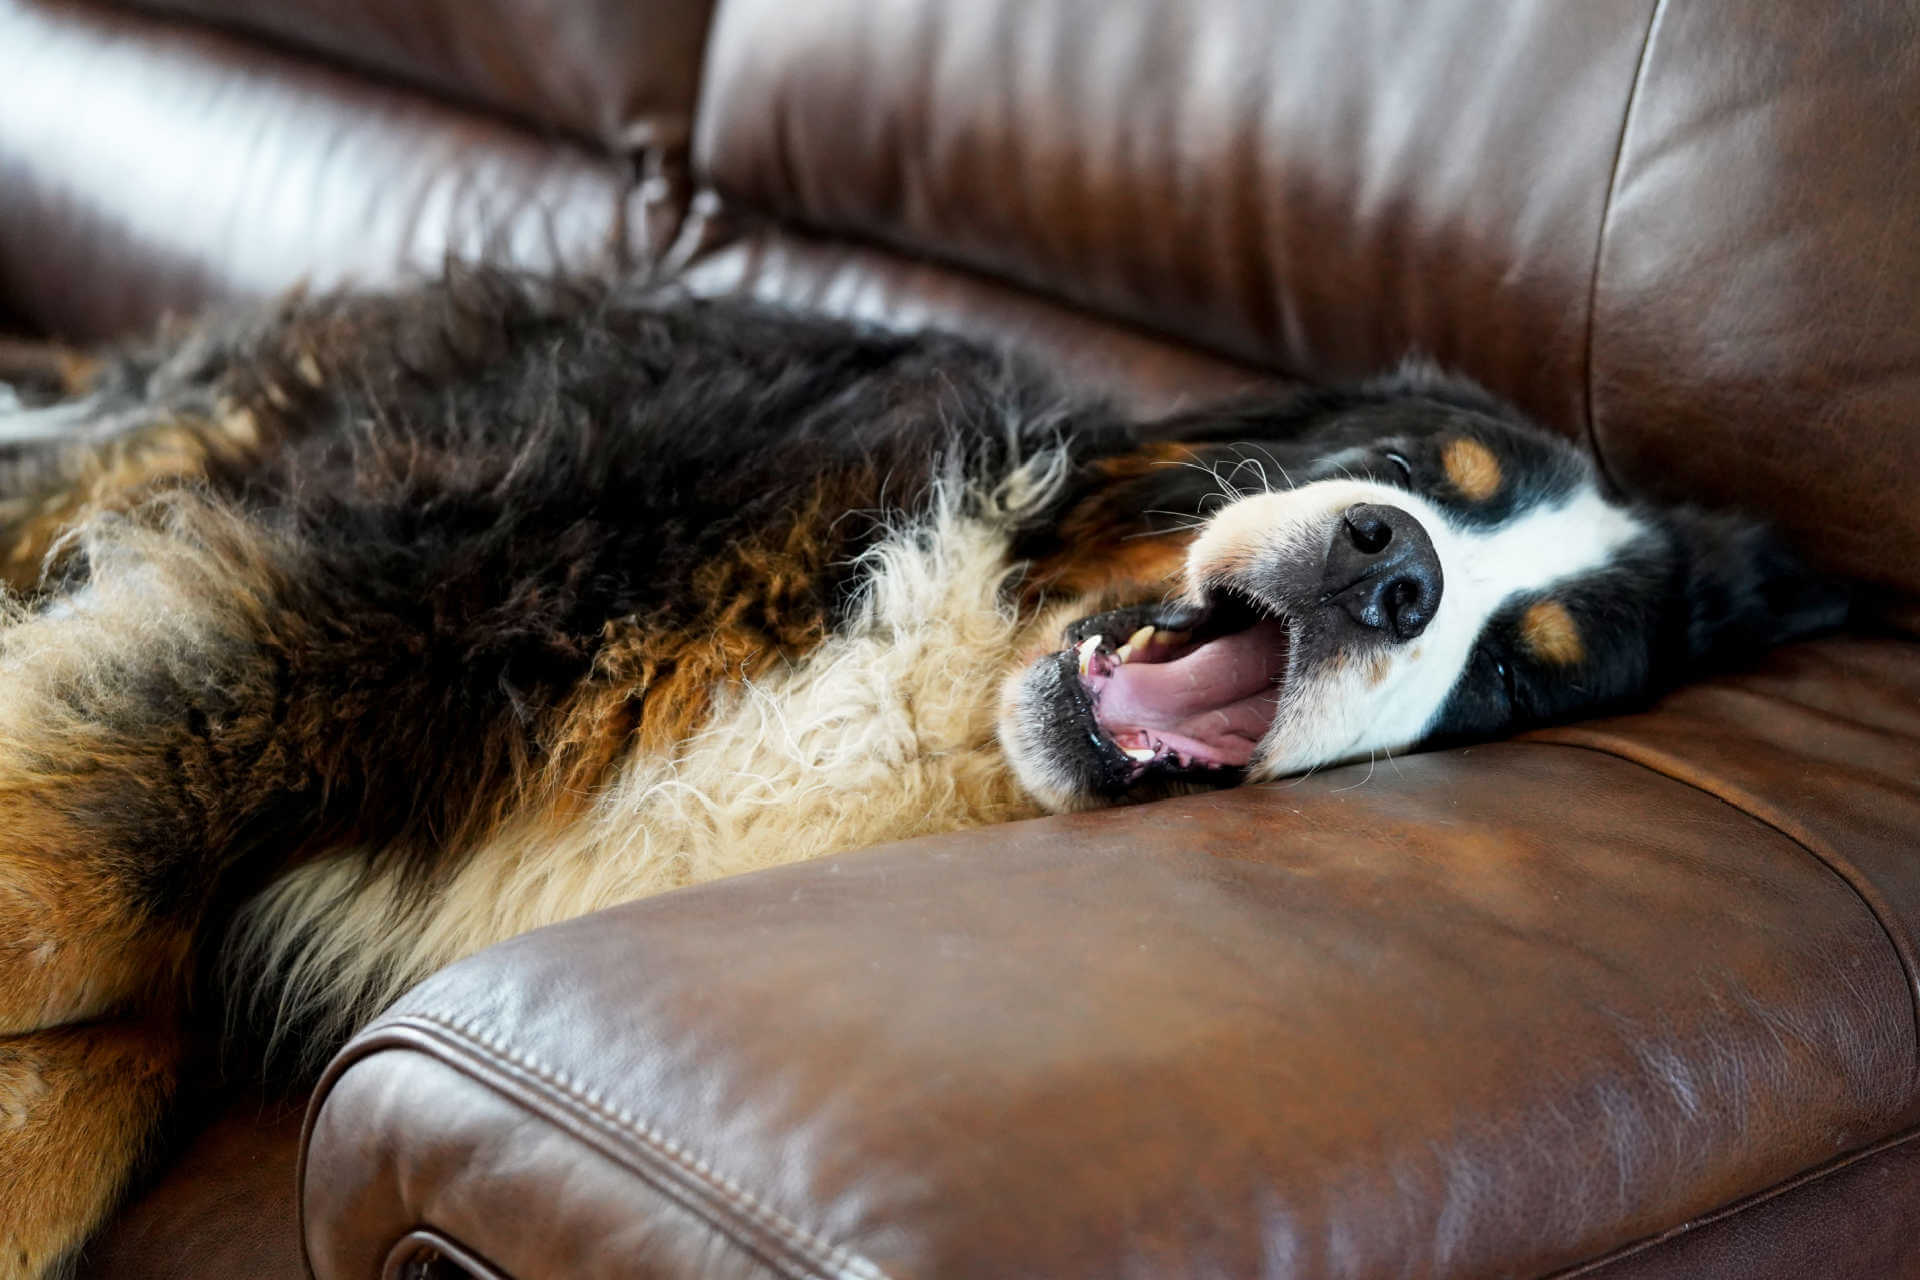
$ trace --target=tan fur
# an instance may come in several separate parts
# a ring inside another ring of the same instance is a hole
[[[1498,459],[1484,444],[1467,437],[1457,437],[1445,446],[1442,459],[1444,469],[1449,481],[1462,496],[1471,501],[1483,502],[1493,497],[1503,484],[1504,477]]]
[[[143,923],[139,907],[128,902],[112,828],[117,797],[160,785],[156,770],[169,766],[171,783],[200,798],[211,822],[222,810],[211,800],[229,780],[171,742],[179,726],[129,719],[115,710],[140,704],[129,689],[159,672],[185,684],[213,679],[243,694],[249,666],[234,660],[262,629],[264,601],[272,594],[270,557],[247,524],[204,499],[183,492],[87,530],[82,539],[94,572],[90,585],[55,607],[34,614],[1,602],[0,633],[0,1033],[97,1016],[133,999],[168,995],[188,965],[190,926],[185,922]],[[81,829],[79,813],[104,825]]]
[[[1523,615],[1520,625],[1521,641],[1533,655],[1545,662],[1559,666],[1573,666],[1585,658],[1584,644],[1577,624],[1563,604],[1552,599],[1533,604]]]
[[[179,1035],[169,1023],[97,1023],[0,1039],[0,1280],[26,1280],[43,1275],[88,1236],[113,1206],[142,1153],[155,1118],[173,1092],[180,1051]]]
[[[1215,514],[1190,544],[1183,569],[1189,598],[1199,601],[1210,588],[1229,585],[1239,579],[1256,580],[1262,563],[1283,563],[1294,558],[1324,554],[1326,531],[1316,521],[1333,521],[1354,498],[1349,494],[1323,486],[1323,493],[1309,488],[1261,494],[1236,501]]]
[[[175,1020],[190,964],[190,923],[146,916],[126,882],[123,841],[128,801],[165,784],[203,803],[214,843],[222,810],[209,802],[229,780],[195,757],[164,710],[143,721],[137,691],[157,676],[188,685],[211,680],[243,696],[250,666],[235,659],[256,641],[273,588],[272,556],[249,525],[206,499],[183,492],[154,500],[125,515],[97,521],[77,536],[93,569],[88,586],[37,613],[0,601],[0,865],[0,1279],[41,1275],[84,1238],[110,1209],[172,1092],[180,1049]],[[136,1010],[144,1024],[98,1021]]]
[[[1041,566],[1028,595],[1032,598],[1056,594],[1102,598],[1122,593],[1137,594],[1143,587],[1169,593],[1180,584],[1193,534],[1183,533],[1081,546],[1075,562]]]
[[[840,552],[831,538],[833,510],[850,508],[872,481],[850,472],[829,477],[806,505],[765,537],[737,545],[696,572],[693,594],[705,607],[691,623],[666,630],[631,615],[605,624],[592,674],[550,720],[554,724],[540,735],[540,758],[524,760],[518,786],[456,840],[462,843],[511,819],[551,827],[582,815],[587,798],[606,783],[619,760],[631,750],[668,751],[700,731],[714,713],[716,695],[733,683],[758,681],[820,645],[827,631],[816,585]]]
[[[1098,462],[1091,468],[1100,480],[1092,495],[1061,517],[1058,536],[1063,550],[1035,564],[1026,581],[1030,600],[1046,595],[1082,595],[1100,597],[1122,590],[1137,592],[1146,584],[1165,590],[1178,584],[1192,537],[1190,530],[1141,537],[1142,504],[1133,485],[1166,467],[1190,464],[1196,452],[1188,446],[1164,442]]]
[[[60,823],[48,820],[44,806],[15,792],[0,798],[0,926],[0,1036],[94,1017],[128,1004],[163,997],[184,978],[192,941],[186,928],[157,926],[132,914],[117,886],[70,854],[81,843]]]
[[[832,477],[788,524],[765,540],[749,542],[702,566],[694,580],[694,595],[708,604],[702,616],[676,635],[641,638],[633,665],[642,669],[636,686],[645,690],[647,706],[640,728],[643,745],[656,750],[680,743],[699,730],[711,714],[714,694],[732,681],[760,679],[781,660],[813,649],[825,636],[825,623],[814,604],[813,588],[837,552],[827,536],[835,511],[847,509],[871,484],[858,475]]]
[[[856,617],[804,657],[713,685],[705,724],[679,742],[656,744],[643,737],[571,811],[533,805],[476,845],[425,903],[392,878],[365,878],[351,853],[315,862],[279,881],[244,920],[239,965],[292,972],[275,1015],[282,1021],[331,1016],[348,1025],[439,966],[527,929],[668,889],[909,836],[1036,815],[1039,807],[1017,786],[997,741],[991,690],[1033,648],[1039,622],[1013,605],[1008,519],[1055,483],[1043,462],[1005,488],[983,514],[965,514],[957,498],[941,501],[923,526],[901,530],[865,556],[866,590]]]
[[[89,390],[104,368],[102,360],[93,354],[55,343],[0,337],[0,382],[47,382],[59,388],[63,395],[77,397]]]
[[[65,536],[97,516],[127,510],[164,483],[193,480],[204,474],[210,458],[234,458],[258,448],[262,438],[258,418],[240,405],[227,405],[208,419],[162,420],[106,441],[71,450],[60,457],[57,471],[31,493],[0,501],[0,528],[5,531],[4,546],[0,546],[0,579],[17,592],[36,587],[50,555]]]
[[[161,745],[135,725],[117,724],[107,711],[126,702],[127,683],[169,666],[204,677],[256,622],[247,616],[265,590],[262,564],[242,550],[251,538],[242,524],[201,500],[182,495],[135,516],[104,524],[85,539],[95,570],[93,584],[59,607],[30,615],[15,607],[0,629],[0,1033],[25,1030],[102,1014],[138,994],[162,992],[185,970],[190,942],[186,924],[147,925],[128,901],[104,831],[80,829],[70,815],[110,809],[114,790],[150,786]]]

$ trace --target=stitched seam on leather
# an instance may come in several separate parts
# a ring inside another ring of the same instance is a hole
[[[1665,12],[1667,0],[1655,0],[1642,41],[1622,116],[1602,203],[1590,277],[1584,346],[1583,392],[1585,423],[1589,449],[1603,475],[1612,483],[1618,484],[1600,449],[1595,411],[1594,374],[1598,290],[1615,196],[1627,149],[1627,141],[1649,64],[1656,31]]]
[[[1688,1233],[1705,1228],[1763,1206],[1802,1187],[1833,1177],[1857,1164],[1909,1144],[1920,1138],[1920,1129],[1910,1129],[1811,1170],[1803,1172],[1770,1187],[1677,1225],[1658,1234],[1635,1241],[1600,1256],[1545,1275],[1541,1280],[1578,1280]]]
[[[1609,737],[1595,730],[1572,726],[1529,733],[1527,741],[1593,751],[1634,765],[1714,799],[1793,843],[1848,887],[1882,932],[1902,969],[1909,1000],[1912,1029],[1908,1091],[1910,1098],[1920,1084],[1920,987],[1915,984],[1920,971],[1905,930],[1894,926],[1895,914],[1876,889],[1846,857],[1788,819],[1760,810],[1772,808],[1738,787],[1728,786],[1724,793],[1682,775],[1678,768],[1664,765],[1665,754],[1652,749],[1636,750],[1631,744],[1607,745]]]
[[[658,1154],[725,1204],[803,1255],[809,1264],[855,1280],[891,1280],[880,1267],[842,1245],[825,1240],[758,1199],[730,1176],[716,1170],[704,1159],[623,1107],[609,1106],[596,1091],[577,1084],[569,1075],[511,1047],[499,1038],[479,1028],[475,1019],[456,1021],[428,1011],[408,1011],[394,1021],[427,1021],[484,1049],[544,1083],[590,1113],[586,1119],[596,1127],[622,1137],[638,1138],[643,1147]]]
[[[802,1255],[803,1275],[818,1275],[816,1268],[862,1280],[889,1280],[884,1274],[866,1260],[815,1235],[757,1199],[738,1183],[625,1109],[611,1109],[594,1090],[583,1090],[567,1075],[507,1046],[503,1041],[477,1028],[476,1021],[455,1022],[430,1012],[421,1011],[404,1014],[400,1020],[425,1020],[482,1048],[495,1058],[494,1068],[518,1077],[530,1076],[587,1110],[587,1115],[577,1117],[591,1127],[618,1138],[639,1138],[644,1149],[662,1154],[675,1169],[692,1175],[699,1186],[685,1189],[698,1197],[701,1190],[716,1196],[728,1208],[774,1236],[778,1242]],[[779,1258],[767,1259],[789,1276],[797,1274]]]

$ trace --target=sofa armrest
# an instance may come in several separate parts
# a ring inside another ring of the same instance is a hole
[[[1365,765],[1292,783],[923,840],[674,893],[517,938],[436,975],[360,1035],[331,1066],[310,1110],[302,1177],[305,1247],[319,1277],[372,1276],[415,1253],[438,1251],[480,1274],[533,1276],[1534,1274],[1602,1258],[1884,1139],[1913,1118],[1913,1011],[1905,974],[1881,923],[1851,888],[1790,839],[1701,790],[1600,752],[1534,741],[1403,759],[1369,785]]]

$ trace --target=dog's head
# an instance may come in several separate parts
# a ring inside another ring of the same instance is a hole
[[[1206,511],[1209,491],[1219,497],[1186,547],[1183,573],[1169,591],[1093,614],[1067,626],[1060,648],[1011,675],[1002,692],[1001,738],[1027,790],[1053,809],[1280,776],[1420,745],[1483,739],[1630,704],[1688,675],[1843,619],[1845,594],[1806,573],[1765,528],[1749,520],[1610,499],[1587,457],[1472,386],[1416,369],[1354,390],[1194,416],[1168,429],[1194,443],[1196,465],[1166,473],[1137,498],[1166,510]]]

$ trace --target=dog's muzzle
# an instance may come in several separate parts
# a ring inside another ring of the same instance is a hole
[[[1396,506],[1360,502],[1347,508],[1335,526],[1325,563],[1321,604],[1333,607],[1357,626],[1399,642],[1411,641],[1424,631],[1438,609],[1444,585],[1441,564],[1428,533],[1412,514]]]

